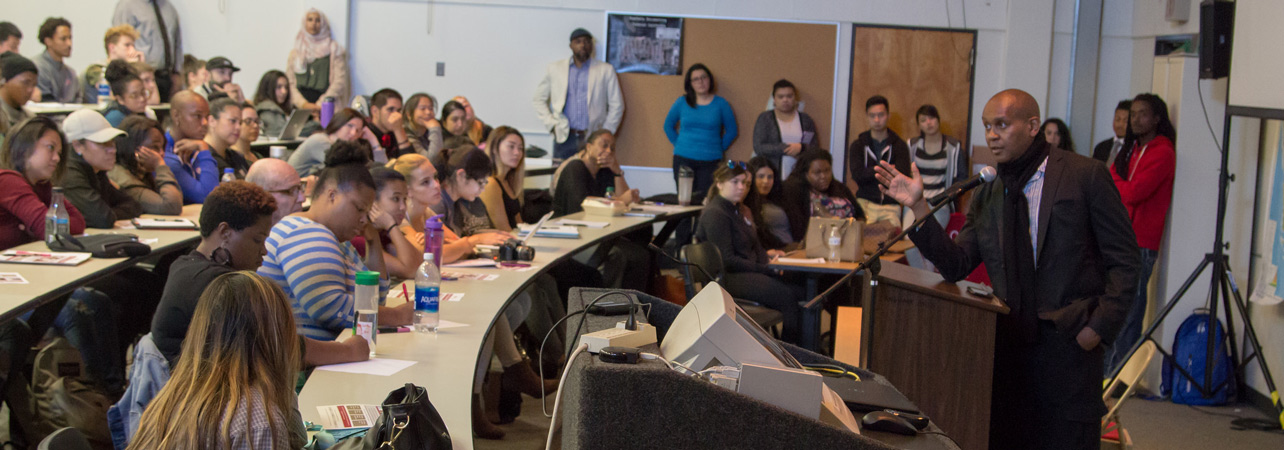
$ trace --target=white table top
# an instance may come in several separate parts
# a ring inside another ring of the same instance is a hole
[[[61,295],[68,293],[94,280],[134,265],[142,258],[92,258],[76,266],[54,266],[15,264],[0,264],[0,272],[17,272],[27,280],[28,284],[9,284],[0,289],[0,322],[9,320]],[[199,240],[199,232],[194,230],[142,230],[121,228],[124,221],[117,223],[117,229],[87,229],[87,234],[116,233],[129,233],[137,235],[141,239],[158,239],[152,246],[153,254],[173,250],[181,246],[190,245]],[[15,247],[13,249],[37,252],[48,252],[48,248],[42,240]],[[185,205],[181,217],[197,221],[202,204]],[[143,217],[154,217],[148,214]]]
[[[391,376],[366,375],[315,370],[299,396],[299,408],[303,418],[314,423],[319,421],[317,406],[344,404],[379,404],[393,390],[409,382],[425,387],[432,402],[443,418],[451,434],[455,450],[474,448],[471,421],[471,397],[476,364],[490,327],[508,303],[533,276],[544,272],[550,263],[561,260],[599,242],[660,221],[665,218],[587,216],[577,213],[564,218],[610,222],[606,229],[580,228],[580,239],[533,238],[527,243],[536,249],[535,269],[522,272],[496,268],[476,269],[448,268],[456,272],[498,274],[500,278],[490,281],[460,280],[442,282],[442,293],[465,293],[460,302],[443,302],[440,307],[442,320],[468,324],[464,327],[444,329],[435,334],[389,333],[378,335],[376,357],[416,361],[414,365]],[[403,301],[401,286],[394,286],[389,292],[388,305],[395,305]],[[687,207],[684,212],[696,211],[700,207]]]

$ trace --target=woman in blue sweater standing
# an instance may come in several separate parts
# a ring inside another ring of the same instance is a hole
[[[695,175],[691,198],[704,198],[706,192],[713,182],[713,172],[719,167],[725,151],[737,137],[738,129],[735,116],[729,103],[723,98],[715,95],[715,81],[709,69],[703,63],[696,63],[687,70],[684,83],[685,95],[677,99],[667,115],[664,126],[667,137],[674,146],[673,168],[676,184],[680,166],[686,166],[692,169]]]

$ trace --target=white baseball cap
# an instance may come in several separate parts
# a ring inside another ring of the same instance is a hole
[[[125,134],[122,130],[112,127],[105,117],[98,112],[90,109],[81,109],[70,114],[62,123],[63,129],[68,141],[87,140],[98,143],[106,143],[118,136]]]

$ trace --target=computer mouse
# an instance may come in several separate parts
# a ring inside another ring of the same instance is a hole
[[[886,432],[910,436],[915,436],[918,432],[916,428],[907,420],[892,414],[885,411],[875,411],[867,414],[861,419],[862,430],[869,430]]]

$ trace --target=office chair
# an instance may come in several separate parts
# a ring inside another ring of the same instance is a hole
[[[683,266],[686,290],[688,299],[693,298],[700,288],[712,281],[721,281],[724,270],[724,266],[720,252],[710,241],[685,245],[681,248],[679,258],[683,261],[700,267],[711,276],[718,278],[710,281],[701,271],[693,270],[690,266]],[[748,300],[734,299],[738,306],[764,329],[770,330],[775,337],[779,338],[779,327],[783,322],[783,314],[776,310]]]

